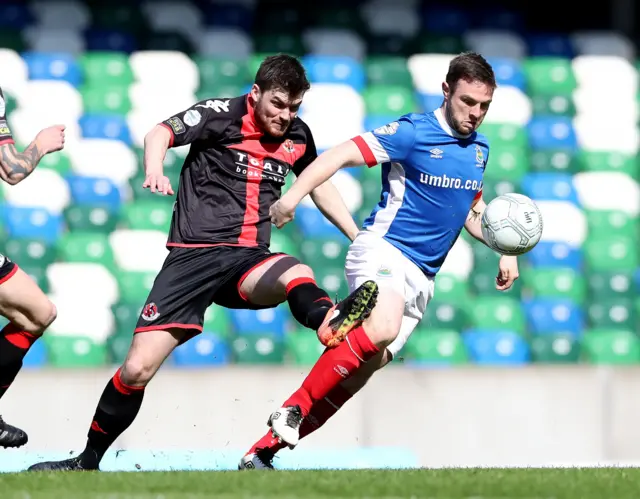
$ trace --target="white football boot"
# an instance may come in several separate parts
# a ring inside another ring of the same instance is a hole
[[[272,430],[274,437],[279,438],[283,443],[287,444],[291,450],[298,444],[300,427],[303,420],[303,416],[300,408],[297,404],[296,406],[283,407],[274,412],[269,418],[268,423]]]

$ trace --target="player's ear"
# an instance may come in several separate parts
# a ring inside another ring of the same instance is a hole
[[[259,86],[255,83],[254,83],[250,91],[250,95],[252,99],[254,102],[258,102],[260,100],[261,94],[262,93]]]
[[[450,92],[450,88],[446,81],[443,81],[442,84],[442,89],[444,97],[448,99]]]

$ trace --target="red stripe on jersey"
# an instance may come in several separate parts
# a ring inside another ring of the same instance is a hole
[[[164,123],[161,123],[158,125],[162,126],[167,129],[170,133],[170,140],[169,147],[172,147],[174,142],[175,136],[174,132],[171,128],[171,127]]]
[[[482,198],[482,190],[475,195],[475,196],[473,200],[474,204]]]
[[[0,140],[0,145],[11,144],[15,144],[15,141],[13,139],[9,138],[9,139]]]
[[[351,139],[356,145],[362,154],[364,159],[367,166],[371,167],[375,166],[378,162],[376,159],[374,154],[362,136],[357,136]]]

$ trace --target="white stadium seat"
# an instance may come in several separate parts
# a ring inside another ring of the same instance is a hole
[[[449,63],[456,54],[414,54],[408,58],[408,65],[416,90],[421,93],[434,95],[435,94],[441,94],[442,90],[442,83],[448,71]]]
[[[77,57],[83,54],[85,50],[85,42],[84,38],[80,32],[71,30],[64,28],[43,28],[39,26],[34,26],[26,29],[23,33],[30,49],[37,52],[54,52],[71,54]]]
[[[303,40],[310,54],[328,56],[343,56],[350,57],[356,60],[360,61],[366,56],[366,47],[364,42],[361,37],[352,31],[341,29],[316,28],[306,30],[303,34]]]
[[[199,41],[198,50],[201,55],[210,56],[215,56],[228,58],[245,59],[250,57],[254,51],[252,39],[242,30],[233,28],[212,28],[203,32]]]
[[[510,86],[499,86],[494,93],[493,99],[490,110],[486,115],[484,121],[486,123],[511,123],[521,126],[525,126],[531,119],[533,110],[531,101],[527,95],[518,88]]]
[[[15,95],[28,79],[28,68],[26,63],[16,51],[10,49],[0,48],[0,83],[3,90],[6,94],[8,92]]]
[[[591,210],[608,210],[623,211],[634,217],[640,215],[640,188],[637,182],[626,174],[621,172],[608,172],[581,172],[574,175],[574,185],[580,202],[584,209]]]
[[[473,251],[470,243],[460,237],[451,249],[441,268],[441,273],[452,275],[461,279],[467,279],[470,275],[473,269],[474,260]]]
[[[137,158],[132,149],[122,142],[108,139],[82,139],[68,152],[72,167],[75,173],[83,176],[109,178],[117,185],[121,186],[127,183],[129,179],[135,175],[138,169]]]
[[[43,208],[52,213],[59,214],[70,204],[70,191],[67,182],[61,177],[59,173],[53,170],[45,168],[36,168],[28,178],[16,185],[12,186],[3,182],[2,187],[6,202],[14,206],[37,208]]]
[[[160,270],[168,252],[165,247],[167,240],[167,235],[165,232],[152,230],[140,230],[118,229],[110,234],[109,238],[117,265],[120,268],[126,271],[147,271],[152,272]]]
[[[91,18],[89,10],[85,2],[70,0],[41,0],[31,3],[32,9],[31,9],[37,20],[37,25],[42,28],[63,29],[77,31],[81,31],[87,29],[91,23]]]
[[[571,35],[572,42],[577,53],[581,55],[613,56],[622,57],[632,62],[635,58],[635,49],[633,43],[625,36],[616,32],[586,31],[578,31]]]
[[[517,33],[509,31],[493,30],[470,30],[465,34],[464,39],[465,43],[470,49],[482,54],[485,57],[502,57],[514,59],[523,59],[527,54],[527,47],[525,42]]]
[[[195,92],[199,85],[199,71],[194,61],[186,54],[176,51],[138,51],[131,54],[129,62],[136,80],[143,83],[150,89],[181,90]]]
[[[115,320],[109,304],[97,302],[94,298],[93,293],[87,293],[84,285],[85,294],[73,295],[62,294],[60,295],[50,294],[49,299],[56,304],[57,312],[57,318],[48,329],[47,334],[56,336],[79,337],[86,337],[98,343],[104,343],[115,328]]]
[[[393,5],[386,3],[382,4],[370,4],[365,6],[362,10],[365,21],[371,33],[378,35],[397,35],[409,38],[417,35],[420,29],[420,18],[416,14],[415,9],[410,6],[406,6],[398,5],[398,2],[394,2]]]
[[[538,206],[542,215],[544,222],[544,229],[542,234],[541,241],[556,242],[562,242],[574,247],[580,247],[585,240],[588,228],[585,214],[582,209],[570,202],[562,201],[552,201],[534,200]]]
[[[47,266],[47,277],[50,283],[50,293],[70,299],[83,300],[87,295],[87,283],[91,283],[92,288],[91,297],[96,305],[103,305],[110,306],[118,302],[119,297],[118,284],[116,279],[107,268],[102,265],[95,263],[57,262]]]

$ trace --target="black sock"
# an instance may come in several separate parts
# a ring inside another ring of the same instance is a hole
[[[144,387],[133,387],[125,385],[120,379],[120,369],[107,384],[98,404],[88,435],[87,447],[82,455],[83,464],[89,468],[97,467],[107,450],[120,435],[131,425],[138,413],[141,406],[144,394]]]
[[[314,280],[310,278],[299,278],[294,280],[287,286],[286,293],[287,299],[293,316],[302,325],[313,330],[317,330],[325,319],[327,313],[334,304],[326,292],[317,286]]]
[[[0,332],[0,398],[3,396],[16,377],[22,366],[24,357],[33,343],[38,338],[21,330],[9,322]]]

